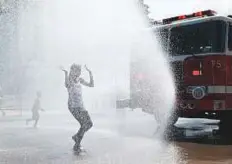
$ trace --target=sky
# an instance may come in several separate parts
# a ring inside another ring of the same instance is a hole
[[[232,14],[232,1],[230,0],[182,0],[144,0],[145,3],[149,5],[150,9],[150,17],[156,20],[160,20],[160,19],[172,16],[183,14],[188,14],[199,10],[203,10],[212,9],[223,15],[226,14],[228,15],[229,13]]]

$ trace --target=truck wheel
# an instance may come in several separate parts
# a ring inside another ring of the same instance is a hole
[[[179,118],[178,114],[177,113],[173,113],[170,117],[168,121],[168,126],[174,126],[178,120]]]
[[[177,128],[174,126],[177,121],[178,121],[179,115],[177,113],[173,113],[175,114],[171,115],[168,121],[167,126],[165,130],[164,137],[165,139],[170,141],[171,140],[175,139],[176,134],[178,134]]]
[[[175,113],[171,115],[168,121],[168,126],[171,127],[169,126],[174,126],[176,122],[177,122],[179,117],[177,113]],[[162,118],[160,117],[158,113],[154,113],[154,117],[156,121],[158,124],[162,124]]]
[[[222,135],[232,135],[232,133],[230,129],[231,129],[231,126],[232,122],[231,117],[228,117],[232,115],[229,115],[227,116],[225,116],[220,119],[219,128],[219,133]]]

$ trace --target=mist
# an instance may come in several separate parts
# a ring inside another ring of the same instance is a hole
[[[132,50],[136,47],[139,55],[154,61],[151,65],[155,65],[163,70],[157,74],[162,74],[172,80],[163,54],[155,42],[155,38],[151,37],[151,32],[144,32],[144,29],[148,27],[147,23],[139,9],[135,1],[110,1],[102,0],[99,2],[63,0],[50,1],[39,1],[23,2],[19,3],[17,9],[8,15],[16,17],[16,26],[11,36],[13,43],[8,44],[11,50],[9,57],[12,63],[12,74],[19,75],[18,79],[7,79],[6,84],[13,83],[9,86],[19,86],[23,95],[23,102],[26,111],[30,106],[35,96],[36,91],[41,91],[44,106],[47,110],[58,111],[65,111],[67,108],[67,92],[64,86],[64,73],[58,69],[63,65],[68,71],[71,64],[75,63],[83,65],[82,76],[88,81],[88,75],[84,68],[85,63],[93,72],[95,83],[95,88],[85,88],[84,95],[85,104],[87,109],[94,112],[106,111],[110,112],[115,106],[116,95],[120,93],[124,97],[129,97],[129,66]],[[135,40],[140,43],[139,48],[135,46]],[[152,71],[152,76],[156,76]],[[165,85],[156,83],[160,86]],[[14,58],[13,54],[18,56]]]

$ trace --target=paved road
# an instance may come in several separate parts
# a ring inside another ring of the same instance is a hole
[[[59,113],[47,112],[42,114],[38,129],[35,129],[25,125],[25,118],[30,115],[25,114],[19,118],[12,118],[6,117],[0,119],[1,126],[0,133],[0,164],[36,164],[69,163],[118,164],[139,164],[143,163],[148,164],[162,164],[201,163],[224,163],[229,162],[232,157],[232,146],[208,145],[191,142],[164,142],[159,134],[153,134],[156,130],[155,122],[152,117],[139,111],[135,112],[126,112],[107,114],[91,113],[94,123],[94,127],[86,136],[83,142],[84,147],[88,153],[82,156],[75,155],[72,150],[73,142],[70,137],[77,131],[79,126],[73,118],[67,112]],[[188,129],[199,129],[207,134],[213,128],[217,127],[214,125],[206,125],[207,121],[203,120],[192,120],[180,119],[177,125],[180,129],[184,127]],[[184,129],[185,135],[181,138],[186,138],[196,136],[196,131]]]

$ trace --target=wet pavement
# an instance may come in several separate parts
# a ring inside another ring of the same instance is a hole
[[[230,133],[226,133],[220,134],[218,125],[218,121],[211,120],[197,119],[181,119],[176,126],[171,139],[172,142],[175,142],[176,146],[181,149],[181,154],[186,154],[188,163],[211,164],[232,164],[232,138]]]
[[[58,113],[48,112],[41,114],[41,119],[39,123],[39,127],[35,129],[31,126],[26,126],[25,119],[30,116],[26,113],[21,117],[0,117],[1,126],[0,133],[0,164],[47,164],[55,163],[59,164],[64,163],[113,164],[137,164],[135,163],[154,164],[159,163],[165,164],[200,163],[198,164],[215,163],[232,163],[232,144],[230,137],[215,135],[212,134],[212,130],[218,128],[216,121],[197,119],[180,119],[172,133],[173,135],[170,141],[166,142],[162,140],[162,136],[158,133],[154,133],[157,127],[153,117],[138,111],[134,112],[130,111],[108,114],[91,113],[94,123],[94,128],[89,131],[83,142],[83,146],[88,153],[78,156],[72,152],[73,141],[70,138],[77,130],[79,126],[68,112]]]

